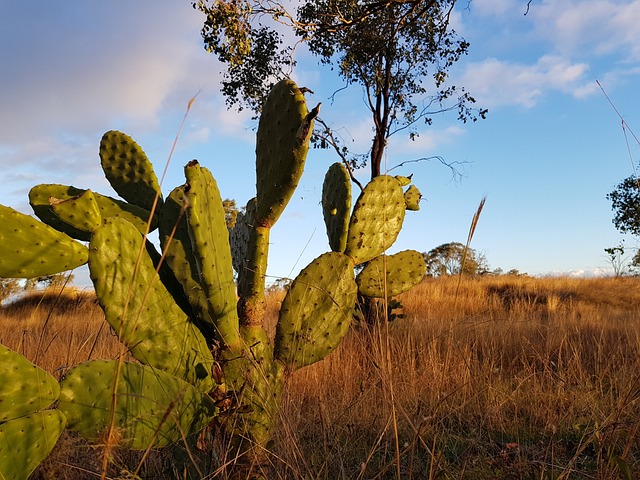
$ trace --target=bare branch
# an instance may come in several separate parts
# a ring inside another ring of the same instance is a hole
[[[462,166],[462,170],[464,170],[464,166],[470,163],[466,161],[460,161],[448,162],[441,156],[435,156],[423,157],[421,158],[404,161],[398,164],[387,170],[388,173],[407,164],[431,161],[432,160],[437,160],[443,165],[447,167],[451,170],[452,176],[452,181],[453,179],[456,183],[467,175],[462,171],[458,170],[457,166]]]
[[[524,14],[525,17],[529,12],[531,3],[532,3],[532,0],[528,0],[527,4],[526,5],[526,10]]]
[[[347,169],[352,181],[362,190],[364,189],[363,185],[358,181],[353,172],[350,162],[346,156],[344,151],[340,149],[340,143],[336,138],[332,129],[321,119],[317,117],[316,124],[322,125],[323,129],[319,134],[336,152]]]

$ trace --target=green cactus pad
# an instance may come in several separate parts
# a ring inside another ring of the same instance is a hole
[[[105,313],[106,319],[136,359],[143,363],[168,372],[193,384],[206,391],[214,387],[214,383],[210,376],[213,358],[204,338],[197,328],[175,301],[162,282],[143,244],[143,238],[133,225],[122,219],[109,218],[94,233],[90,242],[89,266],[96,293]]]
[[[65,200],[72,200],[83,195],[87,191],[70,186],[54,184],[44,184],[33,187],[29,193],[30,203],[36,215],[45,223],[59,231],[63,232],[72,237],[80,240],[89,241],[91,230],[83,229],[80,223],[83,219],[76,219],[72,223],[68,223],[59,217],[55,212],[52,204],[63,205]],[[101,218],[117,217],[122,218],[135,225],[141,233],[146,233],[150,213],[149,211],[132,204],[93,192],[94,199],[97,204]],[[150,231],[154,230],[157,225],[157,219],[155,215],[151,222]],[[57,207],[63,211],[68,212],[68,207]]]
[[[304,95],[293,81],[286,79],[277,83],[272,89],[263,106],[257,134],[256,155],[257,190],[257,221],[260,226],[271,227],[278,219],[293,194],[303,172],[314,120],[317,111],[308,112]]]
[[[163,259],[161,254],[157,250],[155,245],[147,239],[145,245],[147,253],[152,261],[155,268],[158,271],[161,281],[170,293],[178,305],[194,322],[197,316],[194,311],[187,297],[184,292],[180,283],[176,278],[171,268],[165,258]]]
[[[159,213],[158,227],[161,246],[165,256],[165,262],[172,271],[196,316],[205,323],[214,326],[214,320],[210,314],[207,296],[199,283],[199,277],[196,259],[192,247],[187,223],[186,210],[184,206],[184,187],[177,187],[168,196]]]
[[[156,196],[159,200],[155,211],[162,205],[162,195],[158,181],[152,166],[143,150],[130,136],[118,131],[109,131],[103,135],[100,145],[100,152],[101,164],[107,179],[116,192],[125,200],[146,210],[152,211]]]
[[[411,185],[404,194],[406,209],[412,211],[418,211],[420,208],[419,202],[422,197],[422,195],[418,189],[415,185]]]
[[[222,201],[216,182],[210,171],[199,166],[198,161],[191,161],[185,168],[185,175],[188,183],[185,189],[185,196],[188,200],[186,214],[193,251],[198,269],[199,282],[208,300],[211,317],[214,318],[215,326],[220,339],[227,345],[235,344],[239,341],[236,290],[234,279],[229,238]]]
[[[43,184],[32,187],[29,193],[29,198],[30,204],[36,216],[43,222],[61,232],[65,233],[73,238],[86,241],[90,239],[90,234],[84,231],[75,228],[61,220],[53,211],[50,204],[49,199],[54,198],[60,200],[65,200],[82,195],[86,191],[72,186],[68,186],[55,184]]]
[[[0,424],[0,478],[4,480],[26,480],[36,468],[49,454],[55,445],[65,426],[66,421],[63,413],[58,410],[49,410],[36,413]]]
[[[11,350],[0,344],[0,393],[0,423],[33,413],[48,407],[59,397],[59,386],[57,380],[47,372],[35,365],[18,353]]]
[[[105,442],[110,423],[112,402],[116,401],[112,437],[118,446],[133,449],[145,449],[150,446],[161,447],[180,441],[183,437],[202,430],[216,414],[216,408],[211,399],[190,384],[163,371],[139,364],[122,362],[117,382],[115,382],[118,360],[97,360],[83,363],[69,370],[62,381],[59,407],[66,415],[69,428],[90,440]],[[114,384],[118,384],[113,398]]]
[[[64,223],[83,232],[91,232],[101,224],[102,216],[96,198],[91,190],[87,190],[80,195],[65,200],[50,198],[49,203],[54,214]]]
[[[87,248],[64,234],[42,223],[30,216],[21,213],[11,208],[0,205],[0,278],[30,278],[58,273],[73,269],[87,262],[88,254]]]
[[[322,359],[338,345],[350,326],[352,310],[355,304],[357,292],[353,271],[354,265],[350,258],[340,253],[332,252],[323,254],[302,270],[289,289],[282,304],[275,340],[275,356],[291,369],[311,364]]]
[[[426,263],[422,254],[413,250],[406,250],[393,255],[376,257],[356,276],[356,282],[361,294],[369,297],[388,298],[407,291],[422,281],[426,271]]]
[[[398,180],[390,176],[383,175],[375,178],[364,188],[355,204],[351,217],[345,253],[353,258],[356,264],[364,263],[376,257],[382,253],[394,243],[401,229],[404,219],[406,206],[402,189]]]
[[[334,163],[328,170],[324,180],[322,194],[322,202],[323,214],[331,251],[343,253],[346,247],[351,205],[351,182],[349,174],[346,167],[341,163]]]
[[[229,232],[229,238],[232,256],[233,268],[239,275],[245,270],[248,254],[251,231],[256,225],[256,198],[252,198],[247,204],[244,210],[238,213],[235,226]]]

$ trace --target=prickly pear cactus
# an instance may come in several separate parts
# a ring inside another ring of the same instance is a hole
[[[325,223],[330,246],[335,251],[342,251],[351,257],[356,264],[365,265],[356,278],[359,303],[356,316],[361,317],[363,312],[380,310],[377,306],[371,304],[376,297],[389,301],[392,297],[408,290],[420,282],[424,277],[426,265],[422,255],[418,251],[409,250],[388,256],[383,254],[395,241],[402,227],[406,210],[418,210],[421,195],[417,187],[411,184],[411,176],[380,176],[371,181],[360,194],[351,214],[346,206],[351,204],[351,189],[344,184],[350,180],[347,170],[340,162],[330,167],[325,178],[322,203]],[[366,319],[366,321],[378,321],[375,319]],[[361,302],[370,303],[363,306]],[[401,190],[408,185],[406,191]]]
[[[366,186],[351,209],[350,175],[340,163],[329,168],[323,187],[323,209],[331,251],[319,256],[299,273],[283,301],[273,343],[263,325],[265,286],[270,232],[289,202],[303,172],[314,121],[320,106],[308,111],[303,93],[293,81],[285,80],[275,85],[264,106],[258,130],[256,153],[257,192],[231,230],[227,229],[219,191],[213,174],[194,160],[185,166],[185,184],[174,189],[164,202],[156,176],[144,151],[131,137],[115,130],[106,133],[100,144],[101,165],[107,178],[123,201],[94,192],[60,185],[39,185],[30,191],[30,202],[41,223],[6,207],[0,207],[0,277],[34,277],[74,268],[86,262],[107,322],[139,363],[126,363],[122,359],[89,361],[70,370],[63,379],[59,406],[69,420],[69,427],[92,440],[133,448],[159,447],[180,441],[204,428],[214,417],[231,437],[230,445],[252,454],[238,457],[263,461],[275,422],[285,378],[295,370],[321,360],[336,349],[349,328],[357,295],[393,295],[415,285],[424,273],[415,251],[383,256],[399,235],[406,211],[417,205],[419,194],[408,177],[379,176]],[[158,252],[145,236],[157,223],[162,253]],[[55,414],[47,413],[45,422],[58,425]],[[46,382],[50,398],[57,396],[57,390]],[[356,278],[355,265],[369,263]],[[89,242],[89,249],[70,237]],[[9,392],[10,397],[22,398],[20,392]]]

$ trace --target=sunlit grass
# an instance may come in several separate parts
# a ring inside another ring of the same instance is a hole
[[[457,293],[457,278],[429,280],[400,297],[407,317],[382,328],[353,328],[341,346],[324,361],[295,373],[286,386],[276,439],[272,448],[273,478],[363,479],[397,478],[396,441],[392,426],[392,405],[397,419],[401,478],[457,478],[480,479],[509,478],[575,478],[622,479],[628,466],[634,479],[640,476],[640,278],[583,279],[512,277],[464,278]],[[89,295],[77,295],[75,300],[66,297],[5,309],[0,314],[0,342],[22,353],[59,377],[67,367],[91,358],[112,358],[125,351],[104,321],[101,311]],[[39,474],[41,478],[93,478],[88,472],[100,454],[67,435]],[[144,478],[166,478],[172,467],[166,454],[151,455],[143,472]],[[268,324],[273,332],[282,292],[268,296]],[[124,452],[116,462],[117,469],[135,468],[137,456]]]

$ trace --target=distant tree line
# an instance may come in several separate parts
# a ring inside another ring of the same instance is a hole
[[[28,279],[24,282],[18,279],[4,278],[0,278],[0,304],[11,297],[18,294],[40,289],[59,289],[71,283],[74,277],[73,275],[67,272],[64,272],[56,274]]]
[[[464,244],[457,242],[450,242],[438,246],[423,254],[427,265],[426,277],[435,277],[457,275],[466,275],[470,276],[483,275],[499,275],[503,274],[515,276],[523,274],[516,269],[511,269],[505,273],[501,268],[497,268],[491,269],[488,262],[485,254],[472,248],[467,248]]]

